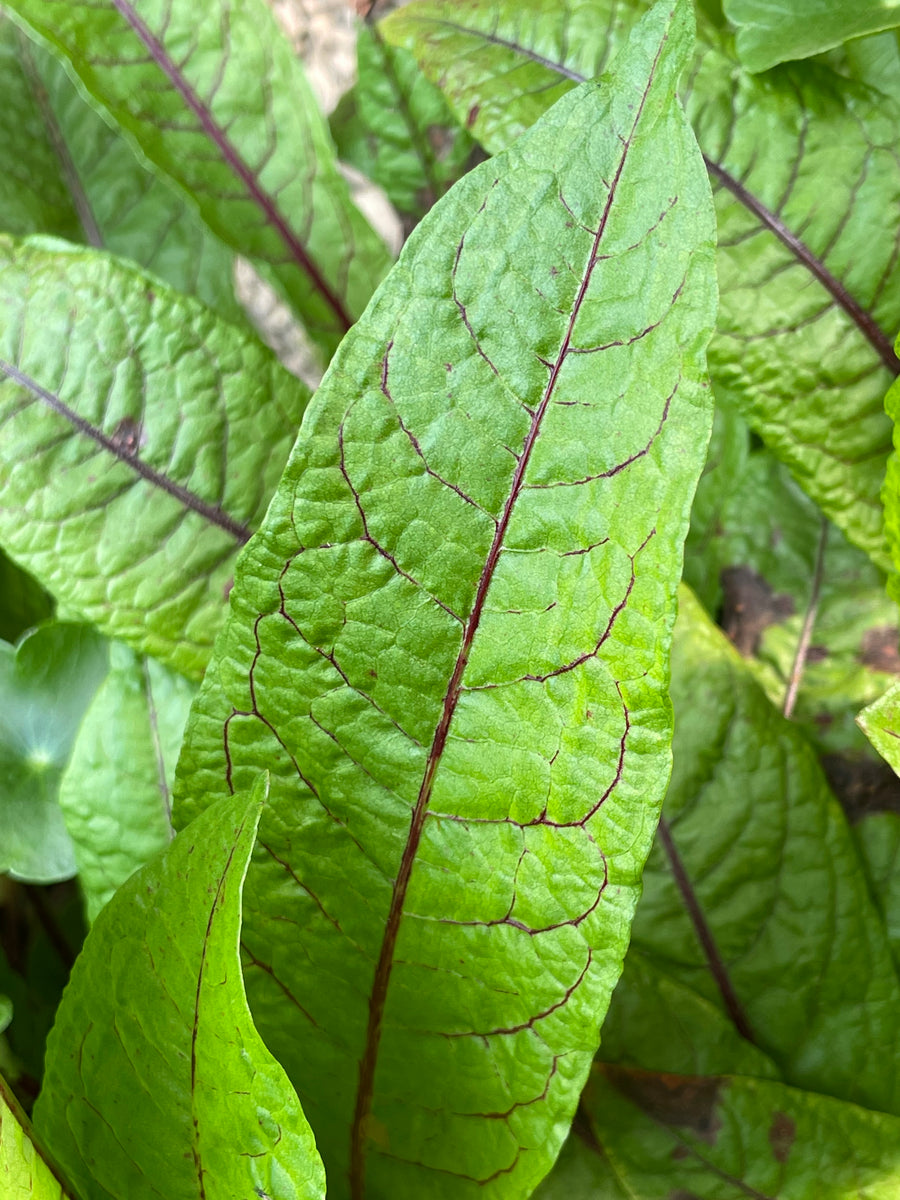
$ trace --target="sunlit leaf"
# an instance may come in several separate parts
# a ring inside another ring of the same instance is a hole
[[[324,1178],[310,1130],[284,1072],[258,1037],[247,1008],[239,960],[242,888],[265,792],[261,783],[251,795],[238,795],[210,808],[157,859],[131,878],[100,913],[76,965],[48,1044],[47,1071],[35,1114],[36,1127],[77,1187],[81,1200],[156,1200],[276,1197],[280,1200],[323,1200]]]
[[[711,412],[703,352],[714,320],[712,212],[705,172],[673,87],[692,44],[690,4],[655,7],[603,82],[576,90],[506,154],[473,170],[423,220],[367,313],[341,347],[316,396],[263,527],[240,560],[229,623],[194,709],[180,766],[176,818],[182,821],[265,766],[272,771],[272,801],[247,889],[248,989],[260,1027],[300,1091],[329,1172],[329,1197],[525,1196],[551,1165],[576,1102],[623,955],[643,864],[668,772],[667,653],[688,510],[708,438]]]

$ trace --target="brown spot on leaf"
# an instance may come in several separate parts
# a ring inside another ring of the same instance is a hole
[[[809,664],[822,662],[828,659],[829,653],[827,647],[820,645],[810,645],[808,649],[806,659]]]
[[[900,812],[900,780],[888,764],[881,760],[857,759],[838,754],[822,755],[821,763],[831,788],[837,797],[851,823],[855,823],[867,815],[879,812]]]
[[[601,1069],[617,1090],[654,1120],[669,1126],[688,1130],[708,1144],[714,1144],[721,1124],[717,1111],[717,1105],[723,1084],[719,1077],[684,1076],[650,1072],[604,1064]]]
[[[795,1140],[796,1134],[796,1125],[794,1120],[785,1113],[778,1111],[774,1113],[768,1136],[774,1157],[780,1163],[786,1163]]]
[[[469,109],[467,116],[466,125],[466,129],[471,129],[476,121],[480,111],[480,105],[476,104]]]
[[[137,454],[141,444],[142,432],[142,425],[132,417],[124,417],[118,423],[110,439],[115,448],[125,456],[132,457]]]
[[[722,571],[723,605],[720,623],[725,633],[744,657],[752,657],[758,650],[762,634],[768,626],[781,622],[795,612],[794,600],[786,594],[776,594],[764,578],[747,566],[727,567]]]
[[[893,626],[882,626],[866,630],[859,657],[864,665],[878,671],[900,674],[900,630]]]

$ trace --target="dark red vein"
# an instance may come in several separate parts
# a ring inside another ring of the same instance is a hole
[[[248,541],[251,535],[248,529],[219,507],[209,504],[194,493],[148,465],[134,454],[129,453],[120,445],[78,414],[56,395],[44,388],[35,380],[11,364],[0,359],[0,372],[41,400],[70,423],[79,432],[88,437],[146,481],[179,501],[182,505],[228,533],[242,545]]]
[[[204,131],[216,147],[223,159],[239,178],[271,227],[275,229],[297,263],[308,276],[314,286],[334,313],[345,333],[355,323],[343,302],[326,280],[304,245],[290,227],[273,197],[264,190],[255,171],[245,162],[209,109],[202,101],[163,45],[128,0],[113,0],[114,6],[147,48],[155,64],[165,75],[200,122]]]
[[[363,1200],[365,1189],[365,1149],[366,1127],[371,1107],[384,1010],[404,903],[435,780],[462,689],[462,682],[492,579],[495,573],[515,504],[522,490],[529,462],[570,346],[577,318],[584,302],[626,160],[654,78],[662,47],[661,43],[653,63],[627,139],[623,139],[621,154],[592,245],[556,362],[552,368],[540,403],[533,414],[505,503],[475,593],[472,609],[464,628],[461,646],[444,698],[441,716],[436,728],[394,886],[371,993],[365,1047],[360,1063],[358,1091],[351,1133],[349,1181],[352,1200]]]
[[[891,339],[879,326],[873,317],[798,236],[754,195],[718,163],[704,154],[704,161],[711,176],[753,214],[761,224],[780,240],[825,288],[835,301],[854,322],[870,343],[885,366],[894,374],[900,374],[900,362],[894,352]],[[586,83],[587,77],[559,62],[548,58],[519,43],[450,21],[428,19],[428,22],[512,51],[575,83]]]
[[[869,341],[887,368],[894,374],[900,373],[900,362],[894,352],[891,340],[880,328],[872,315],[861,306],[846,288],[790,229],[754,195],[719,165],[704,154],[704,161],[710,174],[751,212],[771,232],[779,239],[826,289],[836,302],[850,317]]]
[[[727,969],[680,856],[674,843],[669,825],[665,818],[660,818],[659,835],[677,885],[728,1014],[740,1034],[748,1041],[756,1045],[756,1038],[729,976]]]

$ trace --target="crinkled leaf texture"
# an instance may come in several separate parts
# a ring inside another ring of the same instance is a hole
[[[90,922],[126,879],[172,840],[171,790],[188,711],[195,692],[194,684],[154,660],[138,655],[120,643],[110,645],[110,671],[93,700],[80,727],[67,768],[60,783],[59,802],[74,849],[80,884]]]
[[[362,311],[389,262],[387,249],[350,201],[349,192],[336,167],[332,143],[300,63],[264,0],[158,0],[151,3],[117,0],[10,0],[8,7],[59,54],[68,59],[87,92],[114,118],[149,162],[197,203],[201,217],[224,242],[248,257],[280,288],[312,335],[329,354]]]
[[[741,72],[728,35],[700,16],[698,54],[682,92],[711,176],[718,218],[719,325],[709,350],[710,372],[717,395],[739,407],[812,498],[841,529],[883,569],[888,568],[880,494],[891,436],[882,398],[900,366],[890,343],[900,325],[900,260],[896,229],[873,237],[900,203],[900,107],[821,64],[804,63],[758,79]],[[381,24],[386,39],[412,48],[426,74],[440,84],[457,116],[490,152],[501,150],[565,91],[600,71],[647,4],[647,0],[568,0],[549,6],[537,0],[458,0],[451,14],[441,0],[420,0],[392,14]]]
[[[28,1121],[5,1082],[0,1077],[0,1194],[4,1200],[67,1200],[73,1194],[65,1189],[56,1173],[33,1142]]]
[[[0,873],[9,872],[22,879],[44,884],[72,877],[76,870],[73,848],[58,803],[59,783],[83,716],[107,670],[107,650],[103,639],[88,627],[53,622],[31,633],[16,647],[0,641]]]
[[[379,184],[402,215],[418,220],[464,171],[474,144],[467,132],[458,126],[441,92],[421,73],[414,57],[407,50],[386,45],[376,27],[360,24],[357,43],[358,81],[345,96],[329,120],[339,156]]]
[[[676,715],[673,772],[657,840],[643,876],[644,892],[633,926],[632,950],[661,968],[672,980],[697,992],[729,1018],[735,1029],[768,1056],[786,1083],[900,1115],[900,1085],[895,1068],[900,1041],[900,983],[879,909],[875,904],[848,824],[803,733],[770,704],[745,663],[684,589],[672,658],[672,698]],[[646,1068],[683,1070],[682,1065],[643,1061]],[[716,1070],[743,1068],[720,1062]]]
[[[287,1076],[256,1033],[246,1002],[239,956],[242,888],[266,791],[262,777],[251,794],[239,794],[209,808],[158,857],[129,880],[100,914],[77,961],[48,1043],[46,1075],[35,1113],[36,1127],[84,1200],[230,1200],[268,1196],[275,1200],[322,1200],[325,1177],[311,1133]]]
[[[178,290],[195,294],[229,319],[238,320],[243,316],[232,289],[232,254],[199,219],[192,204],[142,164],[124,138],[82,97],[59,61],[37,42],[33,42],[4,15],[0,15],[0,100],[5,116],[0,139],[0,229],[17,236],[42,232],[107,249],[130,258],[160,276]]]
[[[596,1064],[587,1088],[578,1124],[553,1174],[536,1193],[534,1200],[742,1200],[745,1196],[760,1200],[894,1200],[900,1188],[900,1119],[834,1099],[795,1089],[775,1081],[736,1076],[700,1076],[667,1074]]]
[[[789,60],[809,57],[830,49],[849,39],[900,26],[900,0],[808,0],[792,0],[788,6],[778,0],[724,0],[724,13],[733,25],[737,26],[736,49],[743,65],[750,71],[759,72]]]
[[[703,166],[674,89],[692,42],[689,3],[655,7],[604,80],[573,92],[507,153],[464,177],[422,222],[368,311],[340,349],[315,399],[263,527],[240,562],[228,625],[193,711],[180,766],[175,818],[182,820],[265,765],[272,770],[272,801],[247,889],[248,991],[262,1030],[299,1089],[328,1167],[330,1198],[526,1197],[554,1160],[584,1080],[624,951],[643,864],[669,772],[668,646],[689,507],[709,435],[711,407],[703,354],[715,317],[712,210]]]
[[[685,577],[709,612],[720,613],[719,622],[755,673],[772,702],[781,709],[792,676],[799,638],[814,584],[818,578],[818,599],[812,644],[801,675],[792,715],[819,752],[841,757],[834,765],[856,770],[861,760],[876,760],[855,720],[861,706],[876,700],[893,681],[900,666],[897,605],[885,594],[884,575],[829,522],[769,450],[753,443],[750,429],[739,415],[722,404],[717,409],[707,463],[699,485],[685,551]]]
[[[250,333],[226,323],[198,301],[174,293],[157,280],[106,254],[34,238],[19,245],[0,239],[0,544],[63,604],[111,635],[193,677],[201,675],[224,612],[237,552],[263,516],[293,442],[309,393]]]

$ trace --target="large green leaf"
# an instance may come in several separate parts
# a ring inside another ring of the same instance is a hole
[[[62,603],[108,633],[194,677],[201,674],[223,615],[236,554],[263,515],[290,449],[309,393],[251,334],[224,322],[199,302],[176,294],[138,270],[94,250],[80,250],[38,240],[18,245],[0,240],[0,544]]]
[[[668,768],[667,653],[687,515],[711,425],[703,351],[714,319],[713,220],[703,165],[673,89],[692,42],[689,3],[654,8],[605,81],[578,89],[506,154],[468,174],[424,219],[363,319],[342,346],[318,392],[264,525],[240,561],[230,621],[190,719],[176,808],[182,820],[265,765],[273,771],[272,805],[261,830],[263,857],[248,880],[248,988],[260,1026],[301,1092],[329,1170],[329,1197],[525,1197],[553,1161],[582,1084],[619,966]]]
[[[0,870],[31,881],[48,882],[71,877],[76,872],[73,850],[58,803],[59,780],[70,753],[80,721],[105,673],[107,660],[103,638],[83,626],[50,623],[27,636],[17,648],[0,641]]]
[[[70,62],[88,93],[110,113],[151,164],[195,201],[204,220],[225,243],[248,257],[281,289],[312,335],[330,353],[362,310],[388,264],[387,250],[350,201],[348,189],[337,170],[327,127],[317,108],[300,63],[263,0],[168,0],[164,3],[139,4],[127,0],[10,0],[9,8]]]
[[[67,1190],[33,1141],[27,1120],[5,1082],[0,1077],[0,1192],[5,1200],[64,1200],[73,1194]]]
[[[251,795],[241,794],[210,808],[158,858],[129,880],[101,913],[76,964],[48,1044],[46,1075],[35,1113],[36,1127],[85,1200],[205,1200],[275,1196],[280,1200],[322,1200],[325,1179],[312,1136],[290,1083],[254,1028],[246,1002],[239,960],[242,887],[266,790],[262,779]]]
[[[474,145],[470,136],[457,125],[440,90],[422,75],[413,56],[406,50],[386,45],[376,27],[360,24],[357,45],[358,81],[340,102],[330,121],[339,155],[381,186],[399,212],[416,223],[463,172]]]
[[[553,1174],[535,1195],[535,1200],[768,1200],[894,1200],[900,1188],[900,1122],[897,1118],[765,1080],[735,1076],[680,1076],[596,1065],[582,1107],[582,1118]]]
[[[718,214],[720,310],[718,333],[710,346],[710,372],[718,396],[738,407],[829,517],[883,568],[888,567],[880,496],[891,429],[883,411],[883,394],[900,367],[890,342],[900,325],[900,263],[890,216],[900,204],[900,109],[887,97],[877,96],[822,64],[803,64],[760,79],[741,73],[727,34],[703,19],[697,58],[683,97],[710,171]],[[491,152],[502,149],[565,91],[598,72],[647,4],[647,0],[570,0],[550,6],[536,0],[458,0],[451,14],[441,0],[419,0],[388,17],[381,25],[387,40],[412,48],[425,72],[442,87],[457,116]]]
[[[900,1048],[900,987],[885,932],[845,819],[803,734],[773,708],[738,655],[685,591],[673,650],[672,698],[676,714],[673,773],[657,842],[644,874],[644,895],[634,923],[632,945],[672,977],[712,1001],[775,1063],[786,1082],[887,1111],[900,1112],[900,1084],[895,1066]]]
[[[729,20],[737,27],[736,48],[742,63],[749,71],[758,72],[789,60],[809,57],[830,49],[849,39],[900,26],[900,0],[798,0],[786,5],[780,0],[724,0],[724,11]]]
[[[172,836],[170,792],[194,686],[156,661],[138,656],[120,643],[110,646],[110,670],[86,714],[60,785],[59,801],[74,848],[79,878],[90,922],[131,874],[171,841]]]
[[[6,118],[0,144],[0,229],[13,234],[47,233],[105,248],[131,258],[163,278],[179,291],[195,294],[226,317],[239,320],[242,314],[232,290],[232,255],[199,220],[191,205],[140,163],[131,147],[81,96],[60,63],[0,14],[0,93]],[[64,193],[51,213],[46,206],[61,188]]]

